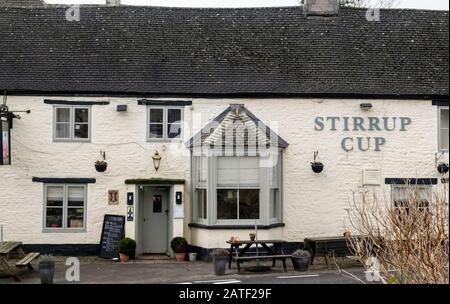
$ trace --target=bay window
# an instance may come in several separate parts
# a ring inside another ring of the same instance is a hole
[[[198,223],[210,225],[254,225],[255,221],[259,224],[267,225],[281,222],[281,155],[276,153],[271,162],[265,161],[265,157],[259,156],[235,155],[231,156],[211,155],[193,156],[192,160],[193,186],[193,220]]]

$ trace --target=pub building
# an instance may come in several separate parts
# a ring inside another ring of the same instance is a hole
[[[125,235],[137,241],[137,253],[171,253],[170,240],[182,235],[203,258],[214,248],[225,248],[231,235],[246,240],[257,224],[259,239],[283,240],[292,248],[300,247],[305,237],[342,235],[348,228],[347,213],[353,190],[376,189],[400,200],[408,183],[418,183],[424,194],[444,186],[449,175],[438,172],[437,165],[448,162],[449,132],[448,11],[385,9],[368,13],[367,9],[339,7],[337,0],[327,0],[321,7],[308,0],[305,6],[250,8],[182,8],[127,6],[121,4],[78,6],[50,5],[40,1],[0,1],[0,89],[3,96],[2,119],[2,161],[0,165],[0,222],[5,240],[21,241],[32,251],[68,254],[97,254],[105,215],[125,216]],[[311,168],[314,160],[322,162],[323,168]]]

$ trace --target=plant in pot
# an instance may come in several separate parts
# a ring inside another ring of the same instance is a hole
[[[318,155],[318,151],[314,152],[314,160],[315,161],[311,162],[311,165],[313,172],[317,173],[321,173],[322,172],[324,168],[324,164],[321,162],[317,160]]]
[[[100,154],[101,158],[95,162],[95,168],[97,172],[105,172],[107,168],[107,165],[105,153],[104,151],[100,151]]]
[[[439,165],[438,163],[437,169],[440,174],[445,174],[449,172],[449,164],[447,163],[440,163]]]
[[[172,239],[171,243],[171,247],[174,253],[175,253],[176,261],[184,261],[185,259],[188,246],[188,243],[185,238],[181,237],[176,237]]]
[[[127,238],[127,237],[120,240],[118,245],[120,261],[125,263],[129,261],[129,259],[134,259],[135,257],[136,245],[136,241],[130,238]]]
[[[225,249],[215,249],[212,253],[214,270],[214,274],[218,276],[224,275],[229,256],[229,251]]]
[[[50,255],[42,255],[39,261],[39,269],[41,284],[53,284],[53,281],[55,269],[55,262],[54,258]]]
[[[295,272],[296,271],[307,271],[310,263],[310,252],[308,251],[299,249],[292,253],[291,257]]]

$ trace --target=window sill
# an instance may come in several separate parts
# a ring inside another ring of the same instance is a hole
[[[85,233],[87,232],[86,229],[69,229],[57,228],[53,229],[49,228],[46,228],[41,231],[44,233]]]
[[[256,225],[244,225],[240,224],[228,225],[208,225],[197,223],[189,223],[188,226],[192,228],[198,228],[214,230],[225,229],[254,229]],[[265,225],[257,225],[257,228],[262,230],[266,230],[285,226],[285,223],[273,223],[275,224]]]

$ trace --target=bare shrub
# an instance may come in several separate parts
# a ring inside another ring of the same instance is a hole
[[[358,260],[368,269],[379,271],[379,280],[385,283],[424,284],[449,284],[449,238],[448,234],[449,216],[447,188],[425,192],[422,186],[409,185],[403,188],[402,199],[394,197],[392,199],[380,198],[380,195],[366,191],[355,192],[348,213],[353,236],[349,238],[349,246],[354,252]],[[375,261],[377,265],[371,265]]]

